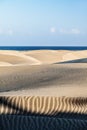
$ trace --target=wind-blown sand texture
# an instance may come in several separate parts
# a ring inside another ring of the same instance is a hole
[[[86,130],[87,128],[87,98],[76,98],[60,97],[62,98],[54,97],[37,97],[31,96],[33,97],[0,97],[0,125],[1,129],[5,129],[8,130],[12,129],[13,130],[21,128],[21,130],[31,129],[34,130],[38,130],[38,129],[42,130],[47,129],[47,130],[51,129],[55,130],[57,129],[61,130],[63,129],[67,130],[68,129],[73,130],[77,129],[78,130]],[[16,126],[15,124],[16,122]]]
[[[0,51],[0,107],[0,130],[36,130],[87,130],[87,74],[87,51],[72,51],[62,50],[58,51],[52,50],[39,50],[35,51]]]
[[[72,113],[83,114],[87,114],[87,98],[83,98],[75,97],[77,98],[61,97],[43,97],[45,96],[41,97],[37,96],[38,97],[33,96],[27,97],[19,97],[13,96],[15,97],[8,96],[10,97],[0,97],[0,114],[23,114],[27,115],[31,113],[32,114],[37,114],[57,116],[59,112],[60,113]]]

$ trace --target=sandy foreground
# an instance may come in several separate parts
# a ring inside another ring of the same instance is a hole
[[[25,51],[21,52],[17,51],[0,51],[0,96],[4,95],[6,96],[11,95],[11,96],[15,95],[17,96],[22,95],[20,96],[27,95],[25,96],[33,95],[38,96],[36,95],[45,96],[70,96],[74,97],[83,96],[87,96],[87,51],[71,51],[63,50],[59,51],[51,50],[38,50],[36,51]]]

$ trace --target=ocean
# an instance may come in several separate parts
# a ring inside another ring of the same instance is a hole
[[[71,50],[74,51],[72,50],[76,51],[83,50],[87,50],[87,46],[0,46],[0,50],[12,50],[23,51],[36,50]]]

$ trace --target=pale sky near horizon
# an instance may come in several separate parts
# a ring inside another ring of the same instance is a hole
[[[0,0],[0,46],[18,46],[41,46],[39,45],[46,46],[87,46],[87,0]]]

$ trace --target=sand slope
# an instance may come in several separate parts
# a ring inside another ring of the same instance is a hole
[[[87,65],[85,64],[74,64],[76,65],[70,64],[56,64],[58,65],[53,64],[55,65],[50,65],[32,66],[24,66],[4,67],[0,67],[0,92],[10,91],[19,90],[18,94],[21,95],[24,91],[24,95],[34,95],[44,95],[69,96],[86,96],[87,94]],[[17,92],[13,93],[17,95]],[[7,94],[12,94],[12,92],[10,93]],[[78,89],[78,94],[77,92]],[[26,90],[28,91],[25,91]]]
[[[21,52],[17,51],[0,51],[0,95],[5,95],[3,94],[12,95],[44,95],[48,96],[50,95],[55,96],[53,95],[60,96],[87,96],[87,51],[72,51],[62,50],[58,51],[52,50],[38,50],[36,51],[25,51]]]
[[[48,50],[39,51],[41,50],[37,51],[28,51],[24,52],[12,51],[0,51],[0,130],[20,130],[18,129],[25,130],[58,130],[87,130],[87,74],[87,51],[70,51],[64,50],[60,51]]]

